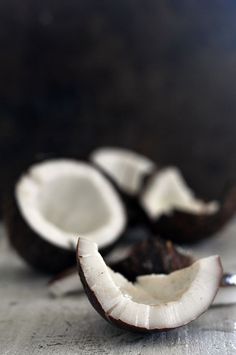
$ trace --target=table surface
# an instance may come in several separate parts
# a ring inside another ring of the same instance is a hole
[[[4,229],[0,225],[0,355],[28,355],[45,354],[49,355],[82,354],[163,354],[170,355],[199,354],[209,355],[220,354],[236,354],[236,306],[213,307],[197,320],[177,330],[150,335],[135,334],[120,330],[108,324],[95,312],[84,295],[73,295],[60,298],[53,298],[49,296],[47,285],[48,278],[30,269],[9,247],[4,234]],[[199,255],[206,255],[218,252],[222,257],[225,270],[230,271],[236,271],[236,260],[234,256],[236,248],[236,219],[228,227],[215,238],[201,244],[194,248],[195,253]]]

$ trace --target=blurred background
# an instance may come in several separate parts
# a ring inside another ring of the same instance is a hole
[[[172,164],[180,166],[189,184],[202,196],[212,198],[220,196],[225,184],[236,177],[236,99],[236,2],[229,0],[200,1],[194,0],[121,0],[117,1],[105,0],[46,0],[0,0],[0,153],[1,157],[0,200],[11,182],[29,163],[42,157],[59,156],[85,157],[94,147],[107,145],[127,147],[149,156],[160,165]]]

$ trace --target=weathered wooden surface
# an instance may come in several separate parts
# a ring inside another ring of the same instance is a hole
[[[222,354],[236,354],[236,306],[228,306],[213,308],[193,323],[178,330],[154,335],[143,335],[130,333],[114,328],[104,321],[91,307],[84,295],[53,299],[48,295],[47,284],[48,278],[29,269],[9,248],[4,237],[4,233],[1,228],[0,237],[0,355],[28,355],[45,354],[49,355],[82,354],[154,354],[167,355],[202,354],[207,355]],[[223,236],[219,236],[212,247],[212,241],[207,242],[204,247],[200,246],[197,251],[202,254],[209,254],[209,248],[217,249],[223,257],[224,264],[228,271],[236,271],[236,262],[234,256],[236,248],[236,220],[225,231]]]

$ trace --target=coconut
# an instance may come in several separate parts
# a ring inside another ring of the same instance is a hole
[[[14,192],[6,212],[6,224],[9,237],[12,245],[27,262],[39,270],[56,273],[76,263],[75,253],[78,235],[82,235],[96,242],[102,253],[106,253],[120,237],[126,228],[126,211],[120,198],[110,182],[96,169],[88,164],[81,161],[66,159],[45,161],[31,166],[25,174],[18,179],[15,186]]]
[[[147,215],[149,220],[149,226],[153,232],[158,234],[167,239],[170,239],[176,242],[192,243],[210,236],[220,230],[230,219],[235,214],[236,208],[236,188],[234,185],[220,201],[213,201],[207,202],[202,199],[198,198],[186,183],[181,173],[177,168],[170,167],[161,170],[153,175],[147,183],[140,198],[140,204]]]
[[[109,322],[121,328],[142,332],[154,332],[167,330],[182,326],[192,321],[205,312],[212,303],[218,290],[222,275],[222,268],[219,256],[213,256],[201,259],[197,261],[190,266],[174,272],[168,275],[146,275],[138,277],[133,284],[120,274],[115,272],[106,265],[98,250],[96,243],[80,238],[78,242],[77,253],[77,259],[79,274],[88,298],[93,306],[102,317]]]

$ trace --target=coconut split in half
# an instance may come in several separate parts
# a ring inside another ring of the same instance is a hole
[[[98,251],[97,244],[80,237],[78,242],[77,253],[77,259],[80,277],[86,292],[91,303],[98,312],[108,321],[120,327],[136,331],[146,332],[166,330],[182,326],[192,321],[202,314],[210,306],[213,301],[218,289],[222,275],[222,268],[219,256],[213,256],[199,260],[189,267],[174,272],[168,275],[148,275],[138,277],[135,283],[130,282],[120,274],[113,271],[107,266]]]
[[[145,209],[151,218],[159,218],[162,214],[170,215],[174,210],[178,210],[198,215],[199,214],[213,214],[219,209],[218,203],[214,201],[209,203],[207,203],[195,197],[191,189],[186,184],[180,172],[177,168],[171,167],[162,170],[154,176],[153,176],[141,198],[142,204]]]
[[[47,271],[58,272],[75,263],[75,253],[78,235],[82,235],[98,244],[99,248],[104,251],[114,244],[124,231],[126,223],[126,214],[121,200],[109,181],[96,169],[83,162],[66,159],[48,161],[34,165],[18,181],[15,188],[14,202],[7,223],[11,243],[27,261],[37,268]]]
[[[209,236],[216,232],[232,217],[235,212],[236,206],[236,188],[231,190],[223,201],[219,202],[214,201],[210,202],[206,202],[196,197],[191,189],[187,185],[178,169],[171,167],[162,170],[156,173],[150,178],[143,191],[140,199],[140,203],[148,216],[152,230],[164,237],[177,242],[188,242],[190,243]]]
[[[139,196],[147,178],[155,171],[156,167],[154,163],[151,160],[144,156],[129,150],[121,148],[114,148],[104,147],[96,150],[92,153],[90,159],[113,183],[121,195],[128,209],[129,221],[132,224],[142,222],[145,216],[139,204],[138,199]]]

